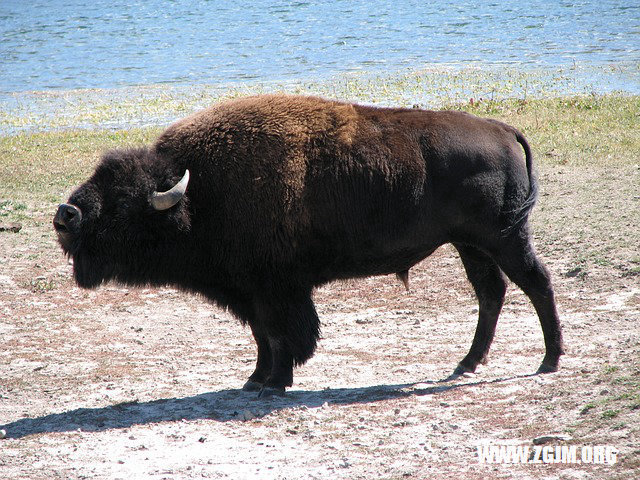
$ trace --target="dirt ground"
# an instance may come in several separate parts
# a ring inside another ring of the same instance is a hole
[[[447,379],[471,344],[478,308],[454,250],[446,245],[412,270],[410,293],[392,276],[331,284],[316,291],[315,299],[322,324],[322,339],[315,357],[295,372],[294,385],[285,398],[258,400],[255,394],[238,390],[252,370],[256,352],[250,333],[225,311],[172,289],[138,290],[109,285],[94,291],[82,291],[71,282],[71,267],[58,248],[50,222],[56,204],[29,205],[29,216],[19,233],[0,232],[0,427],[7,435],[0,443],[0,477],[8,479],[178,479],[182,478],[339,479],[498,479],[568,479],[639,478],[640,466],[640,252],[640,170],[637,165],[611,169],[574,169],[560,165],[540,165],[542,195],[533,216],[537,248],[553,275],[568,349],[558,373],[533,376],[543,356],[543,339],[536,315],[524,294],[511,286],[499,323],[490,361],[473,376]],[[535,437],[560,433],[570,438],[551,440],[547,445],[611,446],[619,450],[615,464],[512,464],[480,463],[477,446],[486,442],[531,446]]]

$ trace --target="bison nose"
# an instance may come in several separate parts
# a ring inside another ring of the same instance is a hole
[[[73,205],[67,204],[60,204],[53,221],[54,227],[59,234],[75,231],[79,225],[82,218],[82,214],[79,208]]]

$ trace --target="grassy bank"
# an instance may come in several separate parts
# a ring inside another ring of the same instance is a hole
[[[611,95],[601,96],[590,95],[575,97],[557,97],[531,100],[513,99],[498,101],[476,99],[472,102],[448,105],[444,108],[462,109],[478,115],[500,119],[521,129],[527,136],[533,148],[538,164],[554,164],[586,167],[628,165],[638,162],[640,150],[640,96]],[[29,133],[0,137],[0,199],[23,202],[56,202],[68,187],[79,182],[89,174],[102,151],[118,146],[143,144],[151,141],[161,130],[156,127],[127,130],[72,130]]]
[[[192,112],[224,99],[263,93],[282,92],[316,95],[364,103],[399,106],[419,106],[423,108],[437,108],[442,105],[465,102],[472,98],[485,98],[497,101],[509,98],[529,99],[615,91],[615,85],[630,83],[624,78],[635,78],[639,74],[634,68],[619,66],[582,68],[578,66],[537,69],[502,66],[432,66],[419,69],[409,69],[389,73],[353,72],[326,78],[285,82],[280,81],[236,84],[176,86],[166,85],[132,86],[114,89],[43,91],[26,92],[15,94],[0,94],[0,134],[81,128],[117,130],[167,124]]]

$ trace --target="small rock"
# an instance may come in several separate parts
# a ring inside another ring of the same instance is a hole
[[[1,431],[0,429],[0,439],[2,439],[6,438],[6,430],[2,429]]]
[[[204,443],[206,441],[206,437],[200,437],[198,441],[201,443]]]
[[[21,230],[22,226],[21,224],[17,223],[10,223],[8,224],[0,224],[0,232],[4,232],[4,231],[13,233],[17,233]]]
[[[568,441],[572,439],[572,437],[568,435],[562,434],[547,434],[549,435],[544,435],[537,437],[533,439],[533,445],[540,445],[552,442],[553,441]]]

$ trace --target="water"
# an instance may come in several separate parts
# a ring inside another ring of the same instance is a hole
[[[428,65],[448,64],[519,65],[526,67],[629,65],[636,73],[620,81],[620,88],[638,92],[637,74],[640,57],[640,3],[636,0],[587,0],[580,2],[538,0],[511,2],[469,0],[465,2],[439,0],[388,2],[373,0],[274,1],[232,2],[220,0],[167,1],[163,0],[54,0],[42,1],[0,0],[0,93],[87,88],[115,88],[134,85],[169,84],[176,86],[317,79],[352,71],[389,72]]]

